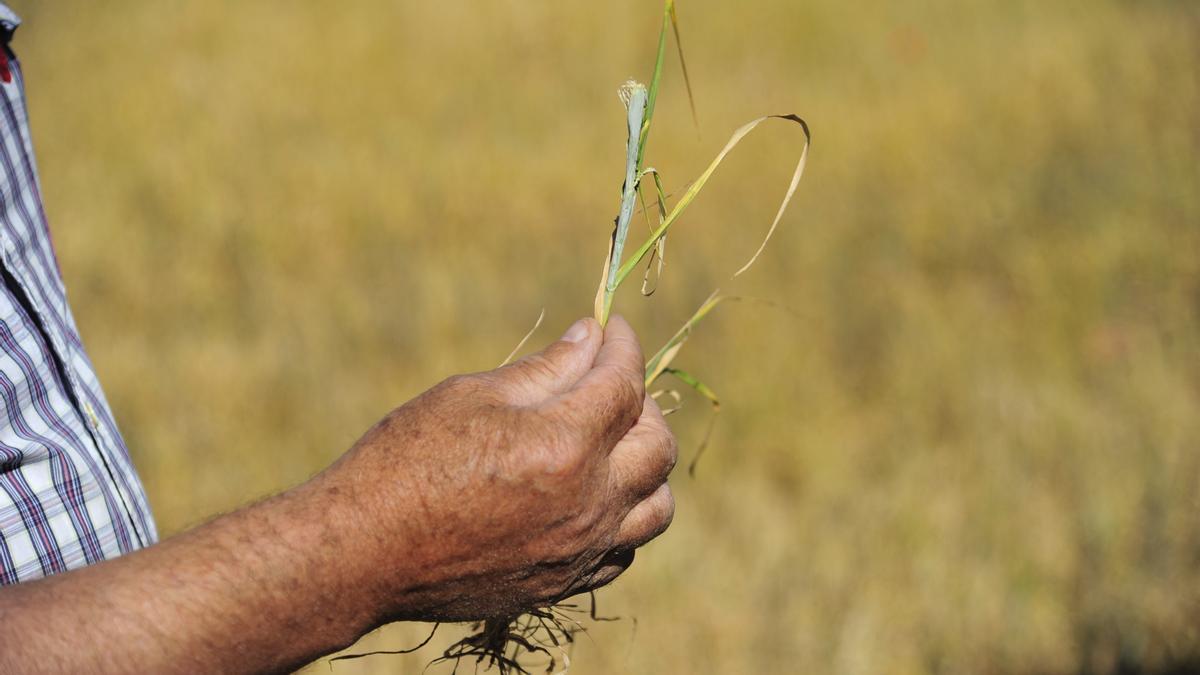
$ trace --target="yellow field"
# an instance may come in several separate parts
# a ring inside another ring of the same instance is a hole
[[[679,361],[722,393],[726,407],[697,478],[676,477],[677,522],[601,600],[601,611],[632,619],[598,626],[574,651],[572,673],[1105,673],[1123,663],[1153,670],[1200,658],[1200,5],[1180,0],[837,2],[680,0],[680,20],[698,101],[699,131],[691,123],[676,64],[671,61],[648,155],[673,189],[696,176],[736,125],[765,112],[800,112],[816,135],[808,173],[772,249],[728,290],[792,305],[798,316],[746,304],[720,308]],[[166,535],[304,479],[332,460],[383,413],[450,373],[494,367],[546,306],[542,343],[589,309],[619,193],[625,137],[617,84],[649,75],[660,8],[658,2],[299,2],[13,0],[25,20],[14,46],[24,65],[46,202],[75,311]],[[758,245],[797,154],[796,132],[780,124],[740,146],[674,234],[661,292],[647,301],[626,293],[617,302],[652,349]],[[438,650],[337,664],[334,673],[417,672]],[[358,649],[408,647],[424,636],[424,626],[399,626],[363,640]],[[700,401],[672,420],[686,453],[694,449],[707,418]]]

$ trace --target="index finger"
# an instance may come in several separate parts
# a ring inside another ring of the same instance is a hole
[[[557,398],[555,404],[566,408],[570,419],[575,420],[585,435],[598,441],[604,453],[610,451],[640,417],[645,396],[643,351],[632,328],[621,316],[612,315],[604,332],[604,339],[592,368],[579,379],[572,388]]]

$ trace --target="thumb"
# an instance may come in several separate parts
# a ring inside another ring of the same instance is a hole
[[[539,352],[524,357],[511,364],[496,370],[492,373],[519,405],[528,405],[567,391],[591,369],[598,353],[603,339],[603,331],[593,318],[583,318],[571,325],[559,340],[555,341]]]

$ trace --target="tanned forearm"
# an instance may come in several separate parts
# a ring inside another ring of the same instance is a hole
[[[376,622],[365,587],[356,583],[358,558],[345,544],[357,537],[354,511],[341,508],[346,495],[321,495],[326,483],[318,479],[297,489],[217,519],[194,530],[128,556],[42,580],[0,589],[0,625],[5,635],[0,643],[0,672],[142,672],[169,673],[286,671],[350,644]]]
[[[304,485],[131,555],[46,579],[0,589],[0,673],[258,673],[290,670],[349,644],[366,631],[389,620],[469,621],[506,618],[609,583],[632,561],[632,551],[666,529],[675,507],[665,480],[676,460],[676,445],[657,406],[644,394],[642,353],[629,324],[614,316],[605,331],[592,320],[581,321],[547,349],[496,371],[451,378],[390,413],[336,463]]]

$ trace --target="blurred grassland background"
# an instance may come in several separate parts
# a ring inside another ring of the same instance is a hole
[[[629,292],[617,300],[652,349],[716,286],[796,307],[798,317],[746,304],[721,307],[680,360],[722,394],[727,405],[696,480],[676,476],[677,522],[601,600],[601,612],[637,619],[598,625],[573,653],[574,673],[1094,673],[1162,670],[1200,662],[1200,4],[1179,0],[680,1],[679,12],[701,123],[692,126],[676,63],[671,62],[648,156],[674,190],[698,174],[736,125],[762,113],[798,111],[814,126],[814,153],[794,207],[760,265],[729,287],[725,279],[758,245],[799,149],[794,129],[769,125],[738,148],[673,235],[662,290],[649,301]],[[493,367],[547,307],[541,344],[589,309],[620,189],[625,131],[615,87],[629,76],[648,77],[661,7],[657,0],[590,2],[298,2],[13,0],[26,22],[17,34],[49,215],[77,318],[147,486],[164,535],[293,484],[322,469],[386,411],[451,373]],[[338,664],[336,673],[417,672],[438,650]],[[695,449],[707,412],[698,401],[672,420],[686,453]],[[366,638],[357,649],[411,647],[426,629],[399,625]]]

